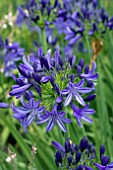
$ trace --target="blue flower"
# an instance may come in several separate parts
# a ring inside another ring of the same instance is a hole
[[[106,33],[108,29],[109,30],[113,30],[113,17],[110,18],[104,9],[105,8],[99,9],[98,1],[97,0],[91,1],[84,0],[78,1],[75,0],[74,2],[73,0],[69,2],[65,1],[64,2],[67,14],[65,17],[65,19],[62,23],[62,25],[66,25],[64,24],[67,23],[67,27],[64,28],[65,38],[68,42],[68,44],[72,46],[76,44],[79,40],[80,39],[85,36],[90,36],[94,35],[95,37],[98,35],[100,36]],[[57,18],[56,21],[57,23]],[[76,12],[75,10],[76,8]]]
[[[17,84],[12,86],[12,90],[10,93],[11,96],[16,96],[17,99],[23,96],[28,100],[36,97],[37,100],[40,100],[42,106],[44,106],[46,111],[43,115],[40,115],[40,123],[48,122],[47,131],[50,131],[54,126],[56,122],[64,132],[65,130],[64,122],[68,119],[64,118],[65,112],[65,107],[67,106],[73,110],[71,105],[76,104],[76,105],[89,106],[85,103],[91,101],[95,98],[95,94],[93,94],[93,90],[95,85],[93,82],[97,79],[92,78],[95,70],[95,64],[91,71],[88,66],[84,66],[84,60],[80,59],[77,66],[80,68],[80,72],[77,71],[75,63],[77,58],[73,55],[70,55],[69,58],[63,58],[57,49],[52,57],[51,54],[51,50],[47,51],[45,56],[41,48],[39,48],[38,53],[32,53],[26,60],[26,57],[23,57],[23,62],[18,65],[19,75],[18,79],[14,74],[13,77]],[[82,119],[91,123],[91,119],[86,115],[86,111],[89,112],[89,110],[87,107],[83,110],[81,109],[74,115],[80,126],[80,123]],[[69,121],[65,123],[70,123]]]
[[[14,114],[13,115],[16,119],[20,121],[25,131],[26,131],[26,127],[28,127],[33,121],[37,121],[39,119],[39,115],[44,111],[44,107],[42,107],[44,106],[40,107],[40,101],[35,102],[34,98],[31,98],[28,102],[28,103],[25,102],[23,97],[21,97],[21,101],[22,105],[21,107],[16,107],[14,103],[11,105],[11,109],[12,109]]]
[[[41,119],[37,121],[37,124],[41,124],[45,122],[49,122],[48,123],[46,128],[47,132],[51,131],[56,123],[57,123],[61,130],[65,132],[67,131],[65,127],[64,122],[68,124],[71,123],[71,120],[67,118],[64,117],[65,113],[64,111],[58,112],[57,107],[57,105],[55,104],[51,112],[47,111],[46,112],[45,114],[40,115],[39,119]]]
[[[69,86],[68,86],[63,90],[61,92],[62,95],[67,95],[64,105],[65,106],[69,105],[71,103],[72,99],[76,100],[77,101],[82,105],[85,106],[85,102],[80,94],[84,94],[89,93],[92,91],[92,88],[83,87],[84,83],[84,80],[81,80],[79,83],[75,84],[74,84],[71,82],[69,82]]]
[[[94,114],[96,112],[94,110],[89,108],[89,105],[87,105],[83,108],[79,108],[72,103],[71,102],[71,106],[73,111],[73,115],[76,119],[78,124],[79,124],[80,127],[82,127],[81,119],[82,120],[83,120],[87,122],[92,123],[92,119],[87,116]]]

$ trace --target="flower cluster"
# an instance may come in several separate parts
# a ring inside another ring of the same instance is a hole
[[[66,140],[64,146],[64,147],[59,143],[55,141],[52,142],[53,146],[57,149],[55,156],[55,162],[57,167],[62,167],[62,169],[69,170],[93,170],[97,168],[99,170],[109,170],[113,168],[113,162],[109,164],[110,160],[109,156],[106,156],[105,153],[105,149],[104,145],[101,145],[100,148],[100,161],[98,161],[100,163],[97,163],[97,157],[96,151],[94,146],[93,143],[89,143],[87,138],[85,137],[80,141],[81,142],[77,145],[74,143],[69,139]]]
[[[9,42],[6,38],[5,43],[2,39],[1,37],[0,40],[1,38],[0,42],[1,40],[0,46],[2,53],[1,52],[1,57],[4,63],[4,68],[5,76],[12,76],[14,70],[17,69],[16,61],[17,63],[20,59],[21,61],[21,59],[24,54],[24,49],[22,48],[20,48],[20,46],[17,42],[11,43],[9,43]]]
[[[57,12],[58,2],[59,1],[55,0],[54,3],[51,3],[50,0],[40,0],[38,3],[34,0],[30,0],[29,3],[25,4],[21,7],[18,8],[18,14],[16,22],[18,26],[20,26],[24,23],[26,24],[31,31],[33,31],[33,26],[36,26],[37,25],[41,27],[41,28],[49,24],[54,18],[56,12]],[[39,27],[34,27],[36,28],[35,30]],[[50,16],[51,14],[51,18]]]
[[[34,1],[36,0],[31,0],[26,4],[25,4],[18,8],[18,14],[17,16],[16,23],[20,28],[23,24],[27,25],[28,29],[32,32],[38,32],[40,37],[40,33],[42,32],[42,28],[46,33],[46,40],[48,44],[56,45],[57,38],[55,34],[54,33],[55,29],[54,24],[53,24],[57,16],[59,17],[63,15],[64,14],[63,10],[63,6],[61,4],[58,0],[53,1],[53,2],[49,0],[41,0],[38,2]],[[39,42],[38,43],[39,45]]]
[[[102,7],[101,10],[98,6],[98,1],[96,0],[78,0],[74,3],[76,11],[72,11],[72,13],[70,17],[68,19],[68,23],[69,23],[64,31],[66,35],[65,39],[68,40],[69,45],[74,45],[80,38],[84,36],[86,37],[90,36],[99,37],[106,33],[107,30],[113,30],[113,17],[110,18],[108,15],[108,13]]]
[[[96,0],[67,0],[61,1],[55,0],[53,4],[48,0],[41,0],[38,4],[35,0],[31,0],[29,4],[30,5],[24,5],[24,6],[23,10],[20,6],[19,11],[19,13],[17,19],[17,24],[20,25],[24,23],[28,26],[31,31],[38,31],[43,28],[45,27],[46,33],[47,43],[55,45],[58,38],[58,36],[54,35],[54,32],[56,32],[61,35],[61,34],[65,34],[65,40],[67,40],[69,46],[73,46],[81,37],[86,36],[84,37],[92,36],[92,35],[97,38],[103,36],[106,32],[108,30],[112,30],[113,28],[113,17],[110,18],[108,14],[105,10],[104,8],[99,9],[98,1]]]
[[[71,123],[70,117],[71,117],[73,111],[73,117],[77,120],[78,124],[82,127],[82,120],[92,123],[92,119],[88,116],[95,113],[95,111],[89,108],[91,102],[95,97],[95,85],[94,81],[96,81],[98,77],[98,74],[94,72],[96,68],[96,64],[94,62],[91,71],[88,65],[84,66],[84,60],[82,59],[79,60],[78,64],[76,64],[76,57],[73,55],[67,59],[68,58],[63,58],[57,49],[52,57],[51,54],[51,50],[49,50],[45,56],[42,50],[40,47],[37,54],[30,54],[27,59],[24,55],[22,64],[21,62],[18,68],[19,72],[19,76],[18,78],[14,75],[13,77],[17,85],[13,85],[10,94],[12,96],[16,96],[16,98],[22,98],[22,107],[16,107],[13,103],[12,108],[14,113],[14,117],[20,120],[25,129],[34,119],[37,124],[41,124],[47,121],[47,126],[46,130],[49,131],[53,128],[56,122],[62,131],[66,132],[66,129],[64,123]],[[37,106],[38,101],[42,107],[38,109],[39,105]],[[23,98],[25,98],[26,102],[28,101],[28,104],[25,104]]]

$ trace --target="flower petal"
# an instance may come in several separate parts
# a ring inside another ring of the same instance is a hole
[[[55,124],[54,122],[54,118],[52,117],[51,117],[46,128],[47,133],[48,132],[51,131]]]
[[[27,90],[31,87],[31,84],[28,84],[14,89],[10,92],[10,95],[13,96],[17,94],[22,93]]]
[[[92,88],[88,88],[84,87],[86,88],[76,88],[76,90],[80,93],[84,94],[89,93],[92,91]]]
[[[84,83],[84,79],[81,80],[81,81],[76,84],[75,83],[75,87],[83,87]]]
[[[6,108],[10,105],[9,104],[1,102],[0,103],[0,108]]]
[[[65,95],[69,93],[70,92],[69,88],[67,88],[63,90],[62,89],[61,94]]]
[[[57,121],[58,125],[63,132],[67,132],[67,131],[64,124],[63,123],[59,117],[58,117]]]
[[[65,106],[69,105],[72,99],[72,93],[70,92],[66,98],[64,105]]]
[[[74,96],[77,101],[82,105],[85,106],[85,103],[83,99],[80,94],[76,91],[75,93],[74,91]]]
[[[86,116],[83,116],[82,119],[87,122],[89,123],[93,123],[92,119]]]
[[[69,118],[61,117],[60,119],[64,122],[68,124],[72,122]]]

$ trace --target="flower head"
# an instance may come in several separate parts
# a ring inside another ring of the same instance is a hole
[[[62,131],[66,132],[66,127],[65,129],[64,123],[68,123],[72,122],[68,118],[67,112],[64,108],[70,108],[70,114],[72,114],[71,110],[73,111],[73,115],[76,119],[80,126],[82,126],[81,121],[82,119],[92,124],[92,120],[88,116],[89,114],[93,114],[94,110],[88,108],[90,105],[86,103],[91,101],[95,98],[95,94],[93,94],[95,91],[95,84],[92,82],[97,79],[90,78],[90,83],[88,78],[95,74],[95,68],[91,70],[88,70],[87,74],[87,78],[83,75],[86,74],[86,70],[84,67],[84,60],[80,59],[79,63],[76,65],[76,57],[73,55],[68,58],[63,58],[59,51],[57,49],[52,57],[51,54],[51,50],[47,51],[45,56],[41,48],[38,49],[38,55],[34,53],[27,57],[29,58],[23,57],[23,62],[18,65],[19,75],[18,79],[14,74],[13,77],[16,83],[17,84],[12,86],[12,90],[10,93],[11,96],[16,96],[16,98],[25,97],[30,103],[31,98],[33,98],[40,101],[41,106],[44,106],[45,110],[39,117],[37,124],[41,124],[47,121],[47,126],[46,131],[51,131],[55,124],[59,124],[58,125]],[[80,75],[77,69],[78,65],[81,69]],[[65,114],[67,118],[64,118]],[[85,74],[84,71],[85,70]]]

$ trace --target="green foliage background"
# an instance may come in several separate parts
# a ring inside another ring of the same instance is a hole
[[[56,126],[50,133],[45,133],[45,126],[37,126],[34,124],[28,129],[29,133],[25,135],[25,133],[20,125],[12,116],[12,112],[8,110],[0,110],[0,170],[9,170],[13,168],[13,164],[6,163],[5,159],[7,158],[8,154],[7,149],[8,147],[17,154],[17,169],[22,170],[26,170],[30,169],[30,165],[32,161],[33,160],[33,166],[38,170],[53,170],[57,169],[54,162],[54,155],[55,151],[51,144],[51,140],[57,140],[63,144],[64,138],[63,133],[60,134]],[[105,35],[103,42],[103,49],[99,54],[96,61],[97,65],[97,70],[99,73],[99,77],[97,87],[97,96],[95,100],[92,104],[92,106],[96,111],[96,113],[93,117],[92,115],[94,123],[92,125],[84,123],[84,128],[80,129],[74,120],[70,127],[69,125],[71,138],[74,142],[78,143],[83,136],[87,136],[95,145],[98,152],[100,144],[105,144],[106,148],[106,152],[110,155],[112,161],[113,159],[113,31]],[[14,26],[13,31],[12,40],[17,41],[26,49],[26,53],[29,53],[29,50],[33,47],[32,41],[35,40],[37,35],[33,33],[31,34],[25,26],[21,30]],[[12,11],[13,15],[16,15],[16,10],[18,6],[26,1],[21,0],[15,1],[17,0],[2,0],[0,3],[0,20],[4,19],[4,15],[8,14],[8,11]],[[4,79],[2,73],[0,76],[0,101],[8,100],[9,103],[11,103],[11,99],[9,97],[7,100],[6,95],[11,89],[12,80],[8,78]],[[99,0],[100,6],[104,6],[105,9],[113,16],[113,0]],[[0,34],[4,39],[11,36],[12,28],[8,27],[8,28],[4,30],[0,29]],[[36,145],[37,149],[36,159],[34,160],[32,159],[31,148],[34,145]],[[85,62],[89,61],[88,56],[84,56],[81,52],[77,57],[85,57]],[[89,54],[89,55],[91,59],[91,54]],[[90,47],[91,49],[91,42]]]

